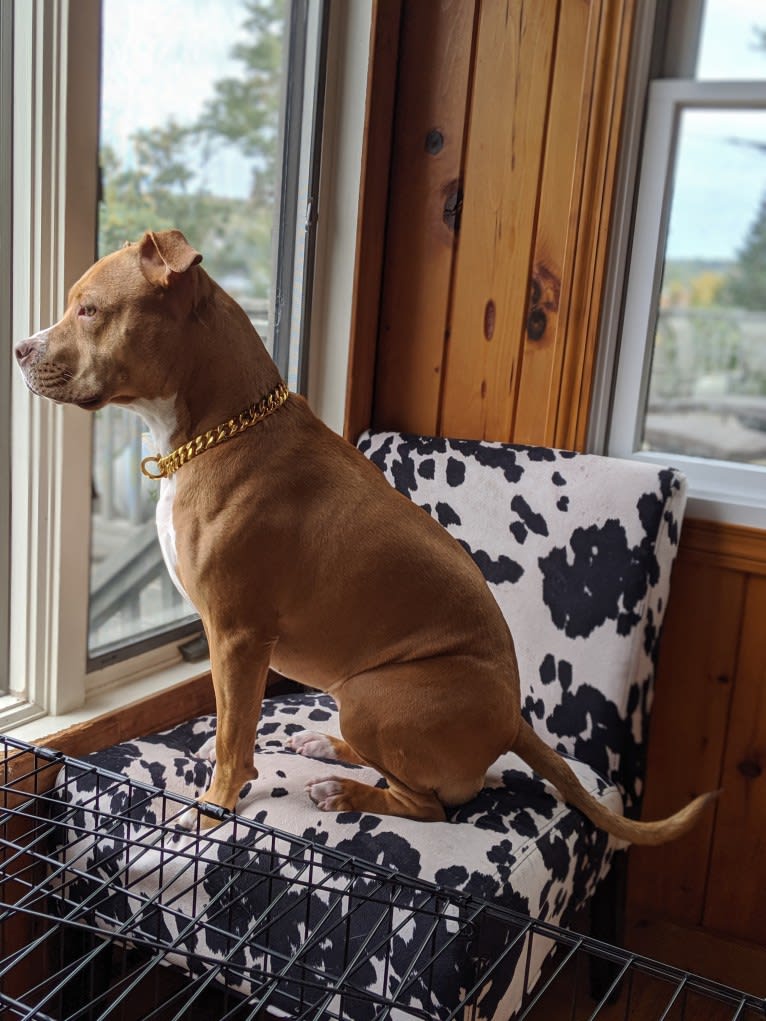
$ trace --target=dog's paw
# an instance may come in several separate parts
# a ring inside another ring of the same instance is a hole
[[[175,823],[177,828],[190,831],[196,829],[199,814],[196,808],[188,808]]]
[[[217,760],[216,749],[216,738],[214,734],[212,737],[205,741],[195,753],[195,757],[206,761],[215,766]],[[257,770],[254,765],[253,770],[252,778],[258,777]],[[254,749],[253,758],[255,763],[257,756]]]
[[[326,734],[305,730],[288,737],[286,747],[306,757],[333,760],[337,760],[338,756],[330,739]]]
[[[333,811],[338,812],[351,810],[352,806],[344,790],[344,783],[341,779],[334,777],[328,777],[310,781],[304,786],[311,799],[321,811]]]
[[[175,823],[176,828],[192,832],[210,829],[220,824],[222,820],[199,810],[196,805],[187,810]]]
[[[215,764],[216,758],[216,745],[215,734],[212,737],[205,741],[196,753],[196,757],[203,759]]]

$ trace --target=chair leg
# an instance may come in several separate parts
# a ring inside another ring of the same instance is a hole
[[[627,851],[616,851],[609,874],[599,884],[591,900],[590,909],[590,933],[592,938],[613,946],[624,947],[625,925],[625,910],[627,886]],[[593,955],[590,960],[590,990],[592,998],[599,1003],[614,981],[619,971],[619,965],[613,962]],[[611,994],[608,1001],[611,1004],[619,998],[620,990],[619,985]]]

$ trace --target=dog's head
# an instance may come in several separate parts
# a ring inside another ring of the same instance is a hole
[[[202,259],[179,230],[146,233],[139,243],[130,244],[98,261],[70,289],[66,311],[58,323],[17,344],[14,352],[26,383],[34,393],[60,403],[70,403],[92,411],[111,402],[128,403],[141,398],[165,397],[169,374],[182,355],[182,325],[191,312],[195,298],[193,269]]]

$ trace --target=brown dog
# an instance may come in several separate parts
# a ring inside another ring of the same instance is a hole
[[[16,346],[16,355],[29,388],[42,396],[93,410],[112,402],[135,409],[147,420],[160,450],[177,452],[171,458],[151,458],[146,471],[163,479],[157,524],[169,572],[198,608],[209,640],[218,719],[215,775],[205,801],[233,810],[244,782],[258,775],[252,763],[255,734],[269,666],[330,693],[339,706],[342,741],[305,733],[293,739],[295,750],[371,765],[388,780],[388,789],[372,788],[344,777],[310,783],[309,795],[325,811],[359,810],[430,820],[445,819],[444,806],[462,804],[480,791],[487,768],[504,752],[514,750],[596,824],[625,841],[656,844],[682,834],[694,823],[711,795],[702,796],[666,821],[639,824],[616,815],[585,792],[564,760],[544,743],[520,716],[518,667],[509,629],[477,566],[455,540],[438,524],[390,486],[375,466],[316,419],[301,396],[287,395],[276,368],[243,310],[198,265],[201,258],[179,231],[153,233],[96,263],[73,287],[61,322]]]

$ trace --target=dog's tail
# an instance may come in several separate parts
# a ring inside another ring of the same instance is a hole
[[[612,811],[587,792],[565,760],[542,740],[528,723],[522,720],[518,735],[511,749],[533,768],[537,773],[556,787],[567,802],[581,811],[598,827],[624,841],[641,845],[656,845],[675,839],[688,831],[695,825],[707,804],[716,798],[719,792],[711,792],[698,796],[683,809],[666,819],[648,822],[640,822],[628,819]]]

